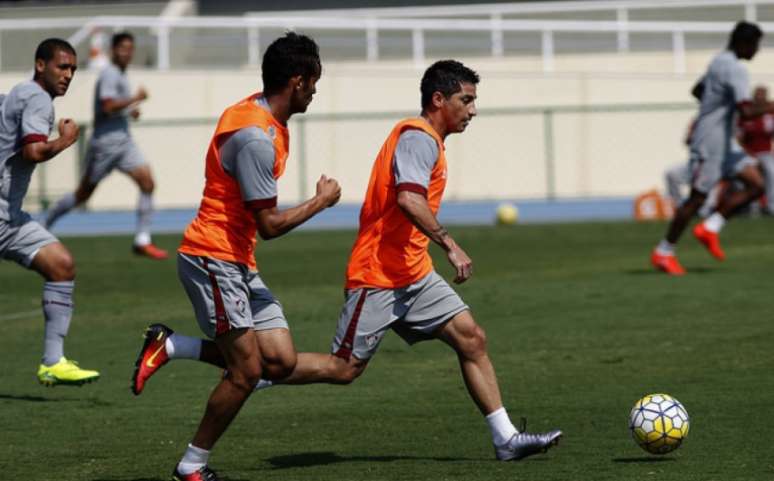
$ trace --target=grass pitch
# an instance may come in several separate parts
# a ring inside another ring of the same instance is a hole
[[[210,465],[228,480],[699,480],[774,480],[774,467],[768,435],[773,432],[774,365],[772,304],[774,252],[772,220],[735,220],[723,234],[729,260],[717,264],[687,235],[679,254],[690,275],[675,279],[653,272],[648,264],[649,251],[665,230],[662,224],[607,223],[453,229],[454,236],[475,261],[475,277],[458,289],[486,331],[505,402],[514,420],[526,415],[531,431],[560,427],[566,434],[559,448],[519,463],[494,462],[487,427],[466,394],[453,353],[441,343],[423,343],[409,349],[394,333],[388,336],[363,377],[350,386],[281,386],[254,394],[213,453]],[[131,256],[128,238],[65,238],[77,261],[76,311],[65,354],[103,373],[100,382],[80,388],[42,388],[34,379],[41,349],[40,278],[10,263],[0,263],[0,357],[4,366],[0,373],[0,471],[2,479],[33,481],[151,481],[167,479],[199,422],[209,393],[221,374],[215,368],[190,361],[173,361],[151,380],[140,398],[130,395],[129,380],[145,324],[162,321],[184,334],[199,335],[188,300],[177,280],[174,260],[155,262]],[[299,350],[328,351],[342,300],[343,271],[354,232],[300,232],[260,246],[258,258],[265,280],[283,304]],[[673,395],[685,405],[693,421],[688,439],[679,450],[662,458],[645,454],[631,439],[626,426],[629,409],[643,394],[662,391]],[[161,246],[174,250],[179,237],[158,237]],[[438,270],[448,277],[450,270],[434,248]]]

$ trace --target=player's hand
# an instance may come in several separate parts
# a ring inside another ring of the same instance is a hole
[[[60,119],[58,126],[58,131],[60,136],[67,141],[68,146],[73,144],[78,139],[79,135],[79,126],[71,119],[68,118],[64,119]]]
[[[470,278],[473,273],[473,265],[472,261],[466,253],[458,246],[455,242],[447,252],[447,257],[451,265],[455,268],[456,272],[454,280],[455,284],[461,284]]]
[[[341,194],[341,189],[339,184],[334,178],[329,178],[325,175],[322,174],[316,185],[316,195],[324,200],[326,207],[331,207],[339,201]]]
[[[145,88],[144,87],[140,87],[134,97],[135,101],[143,101],[147,99],[148,98],[148,94]]]
[[[132,119],[137,120],[140,116],[141,114],[140,110],[135,108],[135,109],[130,110],[129,115],[130,115]]]

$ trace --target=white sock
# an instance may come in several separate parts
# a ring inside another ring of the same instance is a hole
[[[166,339],[165,346],[169,359],[186,359],[199,360],[202,342],[201,339],[182,335],[175,333]]]
[[[497,446],[501,446],[507,443],[518,431],[513,425],[504,407],[501,408],[491,413],[486,416],[486,421],[491,431],[494,445]]]
[[[705,228],[709,231],[715,233],[719,233],[722,229],[726,223],[726,219],[718,212],[714,212],[703,223]]]
[[[138,246],[144,246],[151,243],[151,237],[150,233],[151,219],[153,212],[152,194],[141,192],[138,203],[137,212],[137,224],[134,244]]]
[[[261,378],[254,388],[254,391],[256,391],[270,387],[273,385],[273,382],[269,380],[262,379]]]
[[[656,248],[656,252],[661,255],[674,255],[675,249],[675,244],[668,242],[665,238],[659,242]]]
[[[208,459],[210,452],[192,445],[188,443],[188,447],[183,457],[177,467],[178,473],[185,475],[192,474],[207,464]]]

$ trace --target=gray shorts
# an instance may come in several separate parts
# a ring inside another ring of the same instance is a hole
[[[348,359],[353,355],[362,360],[370,359],[376,352],[380,343],[388,329],[392,329],[409,344],[434,338],[433,334],[455,315],[469,308],[443,278],[434,271],[415,283],[401,289],[384,289],[368,288],[352,289],[345,292],[345,300],[332,346],[332,353],[341,358]]]
[[[750,166],[759,165],[759,161],[742,150],[733,148],[722,152],[715,152],[710,149],[692,149],[690,155],[690,163],[693,176],[691,184],[694,189],[706,194],[723,178],[733,178]]]
[[[250,271],[243,265],[209,258],[178,253],[177,260],[179,278],[193,306],[196,318],[202,331],[210,338],[214,338],[232,329],[249,328],[256,330],[264,330],[280,328],[289,329],[281,306],[263,282],[257,272]]]
[[[22,217],[11,222],[0,220],[0,258],[14,261],[25,267],[29,267],[37,253],[45,246],[57,242],[57,238],[36,221],[32,220],[28,213],[23,213]]]
[[[145,159],[130,136],[123,136],[119,137],[108,135],[92,138],[89,143],[86,154],[86,174],[91,184],[96,185],[116,168],[124,173],[128,173],[146,164]]]

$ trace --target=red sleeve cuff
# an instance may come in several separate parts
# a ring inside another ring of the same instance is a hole
[[[277,206],[277,196],[267,199],[261,199],[245,202],[246,207],[251,210],[258,210],[263,209],[272,208]]]
[[[426,188],[420,184],[410,183],[401,183],[396,186],[397,192],[406,191],[413,192],[421,195],[427,197],[428,192]]]
[[[48,140],[48,136],[41,134],[31,134],[24,136],[22,139],[22,145],[26,145],[32,143],[42,142],[46,142]]]

